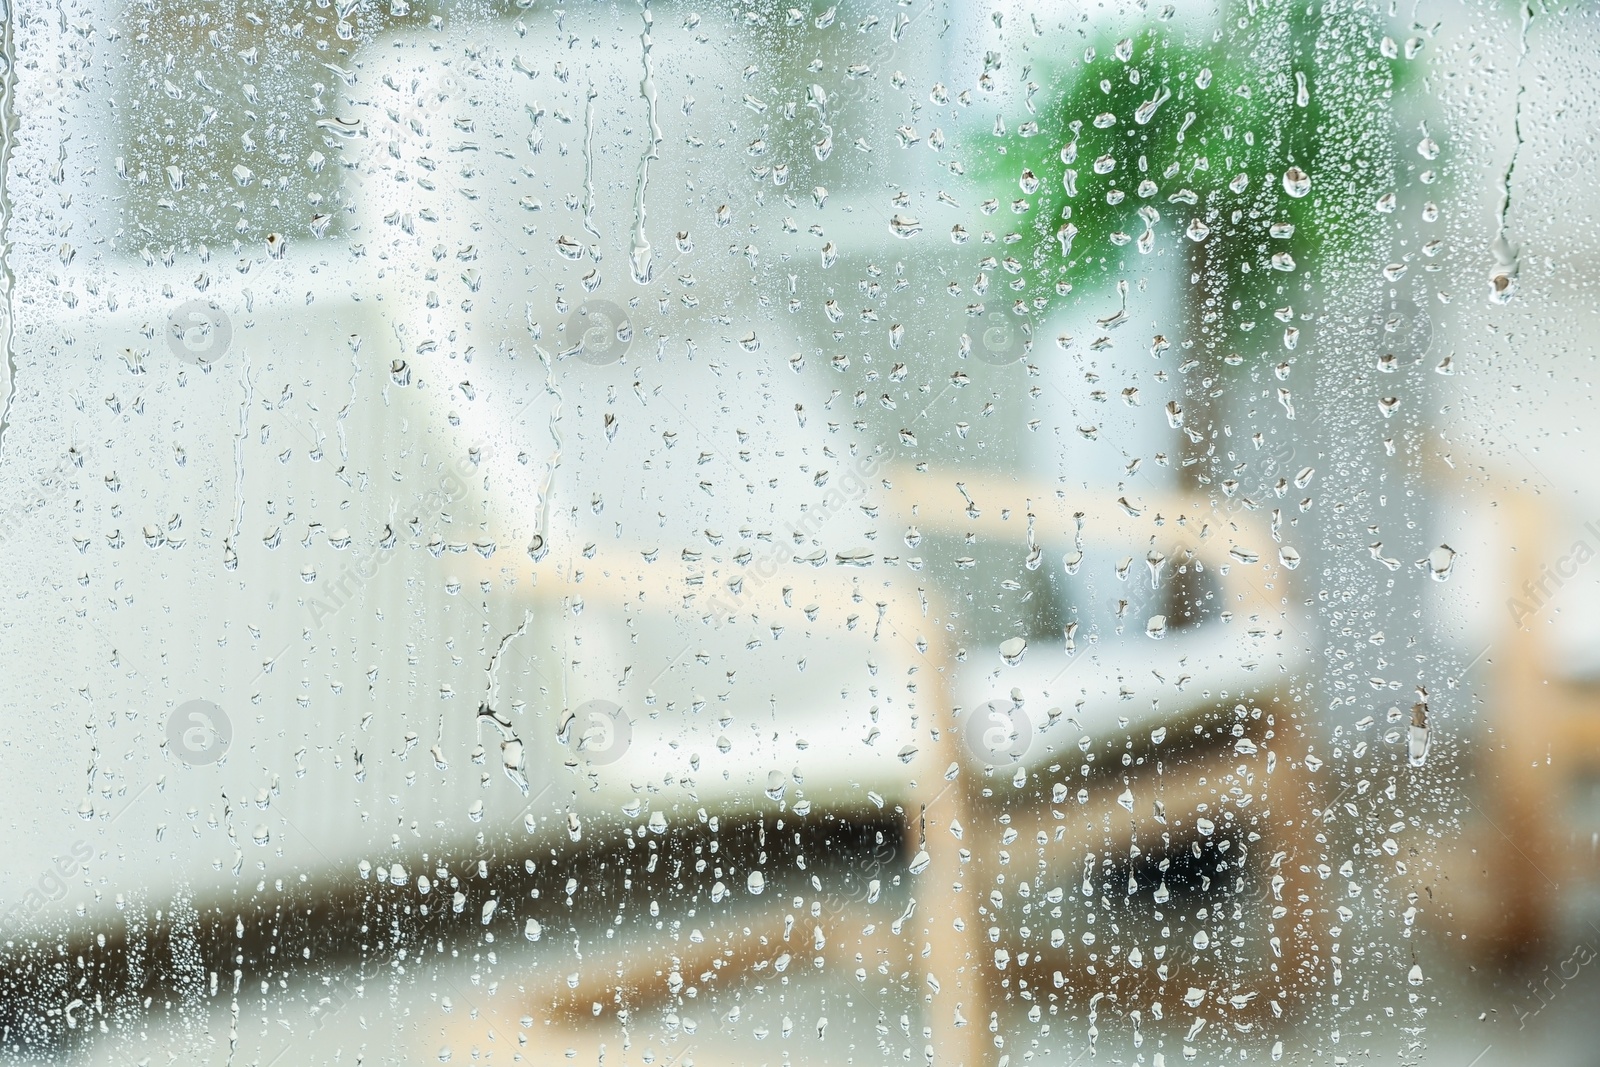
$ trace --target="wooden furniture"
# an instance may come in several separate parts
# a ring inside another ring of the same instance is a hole
[[[896,812],[902,829],[887,863],[868,872],[887,885],[897,874],[909,888],[892,904],[801,890],[798,910],[776,880],[772,903],[746,919],[696,905],[703,941],[665,931],[589,953],[580,966],[557,955],[497,1024],[504,1033],[524,1012],[583,1048],[603,1040],[596,1017],[697,1006],[686,994],[769,978],[784,954],[840,982],[889,980],[925,998],[928,1035],[909,1042],[937,1050],[937,1062],[978,1063],[992,1055],[991,1013],[1016,1010],[1114,1013],[1137,1027],[1182,1014],[1255,1027],[1292,1014],[1325,977],[1329,920],[1316,875],[1319,822],[1329,789],[1302,763],[1287,690],[1307,661],[1285,605],[1282,570],[1243,563],[1266,554],[1263,532],[1239,516],[1180,516],[1176,500],[1149,501],[1137,514],[1112,501],[1070,501],[1042,487],[966,483],[982,514],[945,505],[907,469],[885,475],[895,516],[879,525],[915,524],[924,536],[981,531],[995,539],[976,551],[1028,553],[1024,516],[1032,513],[1051,568],[1081,550],[1080,571],[1097,569],[1111,588],[1122,556],[1142,560],[1130,580],[1151,581],[1142,558],[1159,543],[1175,571],[1199,565],[1217,584],[1163,643],[1148,638],[1140,617],[1131,648],[1112,648],[1111,613],[1079,627],[1076,651],[1034,645],[1018,668],[999,667],[999,681],[1027,680],[1032,741],[1022,761],[996,769],[966,742],[968,719],[985,688],[995,649],[968,644],[958,623],[971,606],[959,585],[937,585],[900,546],[880,546],[868,568],[781,566],[738,596],[735,621],[693,635],[697,664],[764,653],[745,648],[746,634],[816,609],[819,629],[769,663],[773,671],[792,671],[794,654],[815,658],[824,616],[855,617],[860,648],[840,654],[835,670],[863,652],[880,699],[905,686],[898,714],[875,717],[882,738],[863,747],[863,721],[831,732],[789,695],[789,704],[812,738],[837,747],[800,756],[811,819],[826,811],[846,821]],[[723,817],[750,810],[760,783],[728,780],[713,789]],[[627,758],[655,768],[678,757],[636,734]],[[638,582],[611,570],[605,598],[626,601]],[[661,702],[698,667],[651,680]],[[860,752],[886,747],[910,757],[860,767]],[[798,796],[798,790],[760,818],[766,835]],[[585,615],[603,610],[600,586],[584,581]],[[601,767],[597,783],[620,799],[619,776]],[[681,919],[689,902],[681,896],[661,912]],[[1205,587],[1179,581],[1167,585],[1203,598]],[[463,1042],[484,1029],[463,1023]],[[1062,667],[1075,672],[1049,691]],[[699,587],[712,585],[709,559]]]
[[[1494,621],[1476,669],[1486,695],[1478,730],[1463,758],[1472,775],[1466,787],[1472,806],[1461,831],[1441,848],[1439,891],[1476,956],[1532,960],[1551,948],[1561,920],[1561,905],[1575,884],[1600,882],[1600,859],[1593,841],[1575,825],[1568,808],[1600,778],[1600,683],[1581,672],[1553,635],[1562,614],[1582,607],[1585,559],[1600,549],[1600,540],[1538,495],[1514,491],[1499,495],[1477,567],[1491,574],[1481,591]]]

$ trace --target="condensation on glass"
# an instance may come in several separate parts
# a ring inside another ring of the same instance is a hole
[[[1508,172],[1455,160],[1439,25],[1373,4],[866,4],[232,3],[86,2],[5,12],[5,395],[0,439],[6,873],[0,899],[0,1059],[90,1064],[495,1062],[1144,1064],[1416,1055],[1436,993],[1412,932],[1429,922],[1476,673],[1447,606],[1464,532],[1429,509],[1453,358],[1434,330],[1451,293],[1485,316],[1531,284],[1512,237],[1449,277],[1429,270],[1479,169],[1511,197]]]

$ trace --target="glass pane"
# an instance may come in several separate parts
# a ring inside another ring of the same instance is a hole
[[[975,5],[947,2],[773,4],[99,3],[3,10],[4,397],[0,420],[5,881],[0,886],[0,1054],[6,1062],[95,1064],[519,1062],[1052,1064],[1390,1060],[1468,1065],[1580,1053],[1596,985],[1595,547],[1589,301],[1596,24],[1586,9],[1482,3]]]

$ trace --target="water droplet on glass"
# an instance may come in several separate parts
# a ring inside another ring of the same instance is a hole
[[[1136,109],[1134,117],[1137,124],[1144,125],[1150,122],[1159,106],[1171,97],[1171,90],[1164,85],[1159,93],[1154,97],[1144,102]]]
[[[1428,707],[1426,702],[1419,702],[1413,705],[1408,738],[1408,763],[1416,769],[1424,765],[1430,744],[1430,728],[1428,722]]]
[[[1434,581],[1443,582],[1450,578],[1458,554],[1445,543],[1434,548],[1425,558],[1416,561],[1418,568],[1427,570]]]
[[[892,233],[899,238],[908,239],[920,232],[922,227],[919,221],[915,218],[896,214],[891,219],[889,224]]]

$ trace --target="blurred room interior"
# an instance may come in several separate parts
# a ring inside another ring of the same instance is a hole
[[[1448,1067],[1595,1062],[1589,1014],[1600,997],[1600,515],[1593,412],[1596,120],[1600,25],[1583,5],[1154,4],[543,4],[103,5],[6,12],[7,389],[0,449],[6,812],[0,931],[0,1056],[15,1063],[1023,1063],[1391,1060]]]

